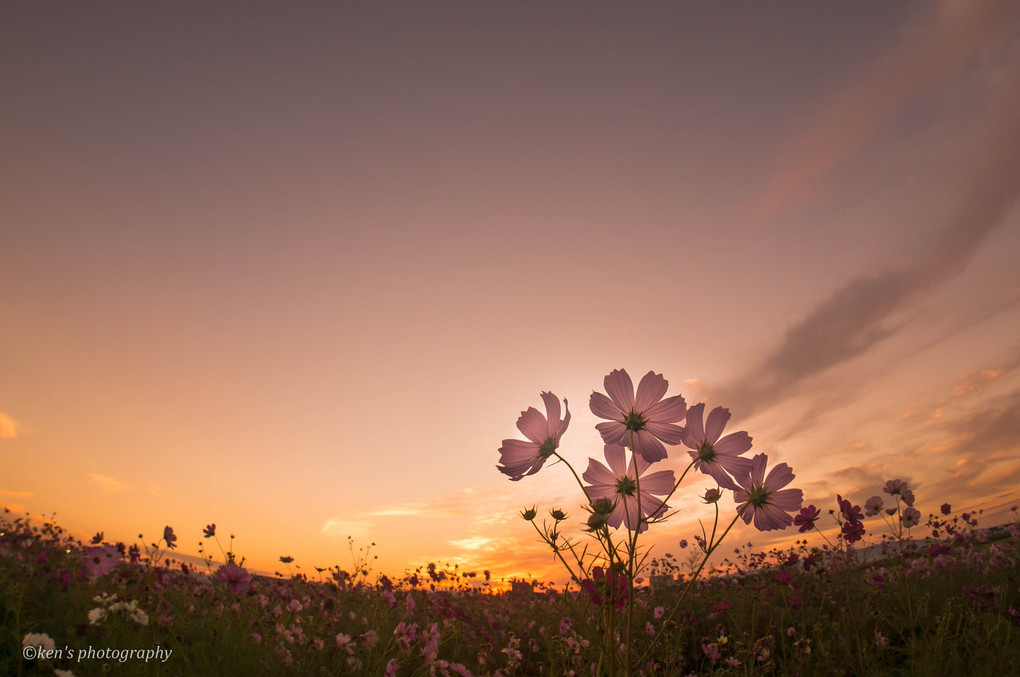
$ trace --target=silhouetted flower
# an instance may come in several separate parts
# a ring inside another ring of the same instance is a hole
[[[208,524],[203,530],[203,535],[207,538],[211,538],[215,536],[215,532],[216,526],[215,524]]]
[[[595,415],[609,421],[595,425],[606,445],[628,446],[650,464],[668,457],[663,442],[673,445],[681,443],[683,428],[675,423],[685,419],[687,410],[684,398],[679,395],[663,399],[669,383],[659,374],[649,371],[641,380],[635,393],[632,380],[625,370],[614,370],[604,378],[604,386],[608,396],[594,391],[590,398],[590,409]]]
[[[542,415],[536,408],[530,407],[522,413],[517,422],[517,427],[528,440],[504,439],[499,451],[501,455],[497,469],[515,481],[539,471],[546,461],[557,449],[562,435],[569,425],[570,415],[566,399],[564,399],[565,415],[561,421],[559,399],[551,392],[542,392],[541,396],[546,406],[546,416]]]
[[[801,508],[803,493],[801,489],[782,489],[796,477],[786,462],[773,467],[766,478],[767,455],[758,453],[751,461],[751,468],[746,474],[736,480],[738,488],[734,490],[734,500],[738,503],[737,507],[745,523],[750,524],[753,518],[755,528],[762,531],[786,528],[793,523],[793,517],[789,514]]]
[[[601,567],[596,566],[591,571],[591,577],[581,582],[581,586],[590,597],[595,605],[612,604],[616,610],[622,609],[626,603],[628,596],[627,580],[625,576],[611,569],[607,572]]]
[[[873,496],[866,501],[864,507],[866,516],[874,516],[879,514],[883,507],[883,499],[879,496]]]
[[[624,447],[606,443],[604,452],[608,467],[593,459],[589,459],[589,466],[581,477],[591,485],[586,489],[592,500],[607,499],[614,501],[614,509],[607,519],[607,523],[616,529],[626,522],[628,529],[647,530],[647,522],[638,520],[643,517],[659,517],[669,508],[656,495],[665,496],[674,489],[675,477],[672,470],[659,471],[644,475],[651,463],[635,453],[628,464]],[[638,484],[640,484],[640,516],[638,512]]]
[[[712,477],[723,488],[732,489],[736,488],[733,478],[747,474],[751,468],[751,460],[740,455],[751,449],[753,439],[744,431],[732,433],[720,438],[730,415],[729,409],[717,407],[708,414],[707,421],[704,417],[705,403],[700,403],[690,408],[686,416],[687,424],[683,434],[683,443],[692,450],[688,452],[694,461],[694,468]]]
[[[231,591],[235,593],[240,593],[247,589],[252,580],[251,574],[241,567],[233,563],[221,566],[217,571],[215,575],[218,580],[226,584]]]
[[[120,562],[120,554],[114,546],[106,544],[97,546],[84,548],[84,561],[85,569],[90,577],[97,578],[104,576],[117,567]]]
[[[176,544],[177,538],[173,531],[172,526],[166,526],[164,530],[164,534],[163,538],[166,543],[168,549],[176,549]]]
[[[821,514],[815,505],[810,505],[801,509],[800,513],[794,518],[794,525],[799,526],[799,532],[806,532],[813,528],[815,523]]]

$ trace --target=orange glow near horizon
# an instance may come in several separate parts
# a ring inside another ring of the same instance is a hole
[[[41,519],[50,515],[79,538],[152,543],[171,525],[181,553],[196,554],[208,523],[257,571],[303,572],[350,563],[371,542],[374,571],[394,577],[430,562],[491,573],[495,585],[515,576],[562,582],[565,574],[518,512],[526,505],[567,510],[573,527],[583,527],[582,495],[568,469],[552,464],[515,483],[497,471],[501,440],[520,437],[514,422],[548,390],[569,401],[572,420],[560,447],[579,475],[603,450],[588,401],[612,369],[661,373],[688,403],[731,409],[727,431],[746,430],[772,463],[789,463],[799,487],[826,519],[838,493],[861,505],[893,478],[909,480],[924,517],[950,502],[955,510],[983,510],[982,525],[1011,520],[1020,496],[1020,208],[1020,4],[1005,1],[946,3],[732,8],[645,3],[611,6],[474,3],[437,13],[424,6],[332,5],[291,8],[253,1],[243,16],[223,6],[144,5],[124,13],[24,3],[0,7],[5,100],[0,131],[0,506]],[[678,513],[643,536],[655,555],[674,552],[712,513],[699,499],[711,482],[692,473],[669,505]],[[802,536],[794,530],[759,533],[740,523],[719,556],[744,543],[783,548]],[[661,467],[681,472],[690,457],[676,446]],[[869,539],[885,529],[870,519]]]

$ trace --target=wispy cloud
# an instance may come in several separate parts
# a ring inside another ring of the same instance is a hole
[[[998,32],[1008,33],[1017,15],[1018,5],[1010,0],[990,0],[986,2],[944,2],[940,12],[919,17],[904,32],[901,41],[891,51],[875,61],[857,80],[836,94],[799,139],[793,143],[787,157],[756,199],[755,210],[760,217],[768,218],[785,209],[815,190],[814,180],[853,157],[872,139],[884,124],[904,108],[906,104],[939,78],[958,69],[964,62]]]
[[[21,427],[19,423],[9,415],[3,412],[0,412],[0,438],[5,438],[12,439],[18,437],[19,432]]]
[[[104,493],[117,494],[129,492],[134,488],[119,481],[114,478],[96,473],[88,473],[87,477],[89,481],[97,485]]]
[[[844,284],[787,330],[781,341],[764,360],[724,389],[728,402],[736,402],[744,414],[798,394],[798,388],[810,378],[862,354],[910,324],[903,311],[915,306],[922,296],[957,276],[969,263],[986,237],[1002,222],[1020,194],[1020,124],[1020,71],[1000,78],[999,89],[986,117],[971,132],[965,157],[958,159],[958,201],[955,209],[949,213],[940,235],[926,256],[901,269],[859,277]]]
[[[23,498],[33,496],[32,492],[22,491],[0,490],[0,496],[4,496],[14,498]]]
[[[339,540],[346,540],[349,536],[360,541],[368,540],[372,538],[375,531],[375,526],[371,521],[355,519],[347,519],[340,517],[330,517],[323,525],[320,532],[327,537]]]

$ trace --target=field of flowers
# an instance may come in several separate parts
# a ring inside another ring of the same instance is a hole
[[[649,371],[635,389],[625,370],[606,376],[606,395],[593,393],[590,405],[605,443],[605,464],[593,458],[580,476],[557,451],[571,415],[552,393],[542,393],[546,414],[529,407],[517,421],[525,440],[504,440],[498,469],[515,482],[537,473],[551,457],[571,471],[583,496],[581,521],[559,508],[520,511],[569,576],[566,586],[517,579],[501,586],[482,573],[429,563],[396,579],[371,573],[371,548],[352,549],[347,568],[316,569],[317,575],[254,575],[210,523],[202,532],[202,565],[173,557],[179,535],[167,524],[157,542],[109,544],[99,532],[87,544],[70,537],[55,521],[5,515],[0,520],[0,675],[232,675],[236,674],[420,676],[657,675],[1015,675],[1020,657],[1020,521],[982,529],[980,514],[956,513],[945,503],[923,523],[912,487],[896,478],[861,505],[838,495],[830,506],[803,506],[801,490],[787,487],[796,478],[787,463],[769,466],[766,454],[744,457],[752,442],[746,431],[722,435],[730,414],[723,408],[688,407],[681,396],[664,398],[668,383]],[[710,515],[701,532],[676,543],[675,553],[654,554],[641,541],[642,533],[671,517],[667,503],[692,469],[716,481],[701,498]],[[806,536],[787,549],[756,553],[750,544],[719,549],[738,519],[761,531],[794,528],[821,541],[811,548]],[[684,446],[690,461],[680,477],[654,466],[670,454],[664,445]],[[731,492],[735,511],[719,508],[724,493]]]
[[[599,582],[588,591],[521,581],[501,595],[487,591],[483,575],[427,565],[397,581],[336,569],[322,572],[323,579],[253,577],[237,564],[212,566],[212,573],[167,558],[162,549],[97,545],[77,543],[52,522],[4,519],[0,526],[0,675],[213,675],[217,674],[370,675],[590,675],[598,662]],[[906,675],[1013,674],[1020,661],[1020,528],[1015,522],[998,529],[978,530],[975,515],[930,516],[925,540],[895,541],[864,551],[828,546],[761,553],[737,547],[730,561],[698,582],[675,620],[664,621],[700,554],[694,543],[650,563],[650,582],[635,589],[639,648],[660,637],[639,670],[641,674]]]

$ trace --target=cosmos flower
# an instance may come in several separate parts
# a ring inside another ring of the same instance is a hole
[[[806,532],[813,528],[815,523],[821,514],[815,505],[810,505],[803,508],[800,512],[794,519],[794,525],[799,526],[799,532]]]
[[[23,637],[22,644],[23,648],[33,647],[40,648],[47,651],[55,651],[55,642],[47,633],[28,633]]]
[[[841,530],[843,538],[847,543],[855,543],[861,540],[865,532],[865,528],[862,522],[858,521],[848,520],[842,524]]]
[[[868,499],[865,503],[865,515],[870,517],[877,515],[883,510],[883,501],[882,497],[876,495]]]
[[[216,525],[214,523],[206,526],[203,530],[203,535],[207,538],[211,538],[215,536]]]
[[[695,469],[712,477],[722,487],[733,490],[736,486],[730,476],[736,477],[746,475],[751,469],[751,460],[740,455],[751,449],[752,438],[744,431],[729,434],[720,439],[724,428],[730,417],[730,410],[717,406],[704,421],[704,403],[699,403],[688,410],[686,418],[687,426],[683,431],[682,442],[693,451],[688,452],[694,461]]]
[[[546,406],[546,417],[531,406],[522,413],[517,422],[517,427],[528,440],[504,439],[499,451],[501,455],[497,469],[515,481],[539,471],[545,462],[558,448],[561,437],[567,428],[570,420],[570,415],[566,399],[564,399],[565,416],[560,420],[560,408],[559,399],[550,392],[542,392],[541,396]]]
[[[233,563],[221,566],[217,571],[215,575],[218,580],[226,584],[231,591],[235,593],[240,593],[247,589],[252,580],[251,574],[241,567]]]
[[[900,495],[903,491],[907,489],[907,484],[904,480],[896,479],[894,480],[888,480],[883,490],[884,492],[891,495]]]
[[[627,580],[625,576],[610,569],[607,573],[602,567],[596,566],[591,571],[591,577],[581,582],[581,586],[590,597],[596,606],[601,606],[605,603],[612,603],[616,610],[620,610],[625,606],[628,596]]]
[[[687,410],[684,398],[679,395],[663,399],[669,383],[659,374],[649,371],[641,380],[635,393],[632,380],[625,370],[614,370],[604,378],[604,385],[608,396],[594,391],[590,398],[590,409],[595,415],[608,421],[596,426],[606,444],[630,447],[649,463],[668,457],[663,442],[674,446],[682,441],[683,428],[675,423],[684,420]]]
[[[98,546],[88,547],[84,548],[84,562],[85,568],[89,576],[93,578],[99,578],[109,573],[120,564],[120,553],[114,546],[107,544],[103,544]]]
[[[168,549],[176,549],[176,544],[177,538],[173,531],[172,526],[166,526],[164,530],[164,535],[163,537]]]
[[[916,509],[912,507],[907,507],[903,512],[901,518],[901,523],[903,527],[909,528],[916,526],[920,523],[921,513]]]
[[[606,444],[604,454],[609,467],[593,459],[589,459],[589,466],[581,477],[591,485],[586,489],[593,503],[603,499],[614,501],[615,505],[606,520],[609,526],[617,528],[626,521],[628,529],[636,529],[640,532],[646,530],[648,525],[642,520],[639,526],[638,503],[638,484],[640,484],[640,517],[659,517],[669,508],[656,495],[667,496],[675,487],[675,477],[672,470],[659,471],[644,475],[651,463],[635,453],[628,464],[624,447],[618,445]]]
[[[758,453],[751,461],[751,470],[736,480],[738,488],[734,490],[734,500],[738,503],[737,507],[745,523],[750,524],[753,518],[755,528],[761,531],[783,529],[793,523],[793,517],[789,514],[801,508],[803,494],[801,489],[782,489],[795,478],[791,468],[785,463],[774,466],[766,477],[767,455]]]
[[[842,514],[850,523],[861,523],[863,515],[860,506],[855,506],[847,499],[841,498],[843,497],[837,494],[837,500]]]

